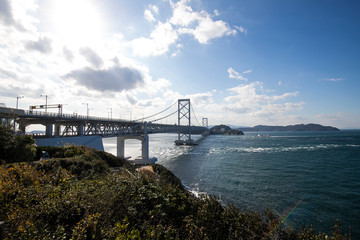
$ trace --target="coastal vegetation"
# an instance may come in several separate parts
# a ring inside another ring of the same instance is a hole
[[[34,144],[35,143],[34,139],[30,136],[26,135],[14,135],[12,129],[8,126],[0,125],[0,160],[4,161],[7,163],[18,162],[33,161],[35,157],[36,153],[36,148]]]
[[[312,227],[296,230],[287,226],[271,210],[257,211],[241,210],[233,205],[224,205],[214,196],[203,195],[196,197],[185,189],[178,178],[164,167],[156,164],[150,166],[151,171],[140,171],[123,159],[102,151],[98,151],[81,146],[47,147],[30,146],[19,148],[31,152],[29,159],[21,158],[20,162],[13,158],[0,156],[3,160],[0,166],[0,219],[3,223],[0,228],[0,238],[9,239],[335,239],[348,239],[339,229],[337,222],[329,236],[324,233],[316,233]],[[50,159],[39,160],[42,151],[48,151]],[[14,145],[20,139],[13,135],[9,140]],[[7,143],[5,150],[15,148]],[[30,143],[25,140],[25,146]],[[2,152],[5,146],[1,146]]]
[[[222,125],[213,126],[215,127],[210,128],[210,134],[213,135],[244,135],[244,133],[240,130],[235,129],[231,129],[229,126],[221,124]]]

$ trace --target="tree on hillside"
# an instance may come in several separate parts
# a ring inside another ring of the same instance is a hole
[[[5,161],[7,163],[27,161],[33,161],[36,153],[36,147],[34,144],[35,142],[32,136],[26,135],[20,136],[16,136],[12,130],[10,126],[0,125],[0,159]]]

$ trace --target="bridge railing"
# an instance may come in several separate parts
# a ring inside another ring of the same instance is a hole
[[[40,125],[43,119],[48,119],[55,123],[56,120],[60,120],[60,125],[64,126],[66,129],[72,126],[78,127],[81,122],[84,127],[84,130],[76,129],[80,132],[73,133],[67,132],[66,135],[75,135],[82,134],[83,130],[87,135],[97,133],[104,135],[121,134],[139,134],[144,133],[144,122],[138,121],[132,121],[121,119],[111,119],[103,117],[97,117],[74,114],[65,114],[61,113],[47,112],[28,110],[23,110],[21,114],[17,116],[25,119],[30,118],[28,119],[34,118],[39,119]],[[148,123],[148,133],[162,133],[166,132],[171,133],[188,132],[189,126],[185,125],[153,123],[150,120]],[[202,131],[206,131],[206,128],[199,126],[191,126],[191,133],[198,134]],[[34,120],[32,123],[34,124]],[[54,133],[50,134],[53,135]]]
[[[45,113],[45,112],[36,111],[28,110],[24,110],[24,114],[23,117],[32,117],[30,116],[36,117],[40,117],[59,118],[69,119],[82,120],[89,120],[108,121],[127,121],[129,120],[121,119],[111,119],[104,117],[98,117],[90,116],[75,114],[54,113],[50,112]]]
[[[24,114],[20,117],[42,117],[55,118],[59,118],[69,120],[85,120],[94,121],[115,122],[123,122],[139,124],[143,123],[144,122],[135,121],[131,121],[123,119],[111,119],[104,117],[99,117],[89,116],[76,114],[72,114],[56,113],[50,112],[44,113],[46,112],[28,110],[24,110]],[[171,126],[171,124],[158,124],[149,122],[154,125],[162,125],[167,126],[165,125]],[[173,125],[176,126],[176,125],[177,124]],[[196,126],[191,126],[194,127]]]

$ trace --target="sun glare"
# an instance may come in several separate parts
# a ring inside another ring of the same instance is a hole
[[[53,30],[55,34],[68,44],[74,45],[83,44],[90,44],[100,40],[102,37],[104,30],[104,25],[102,22],[100,11],[92,1],[86,0],[63,0],[59,1],[56,1],[53,6],[52,13]]]

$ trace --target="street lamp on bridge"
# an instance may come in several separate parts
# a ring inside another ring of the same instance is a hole
[[[107,107],[108,111],[110,109],[111,117],[110,119],[112,120],[112,108],[108,108]],[[109,117],[109,112],[108,113],[108,119]]]
[[[24,96],[18,96],[17,98],[16,105],[16,109],[18,109],[18,101],[20,98],[24,98]]]
[[[84,105],[86,104],[87,108],[87,118],[89,118],[89,110],[88,103],[83,103],[81,104]]]
[[[49,95],[43,94],[39,96],[47,98],[46,99],[45,109],[45,113],[47,113],[47,100],[48,96]]]

